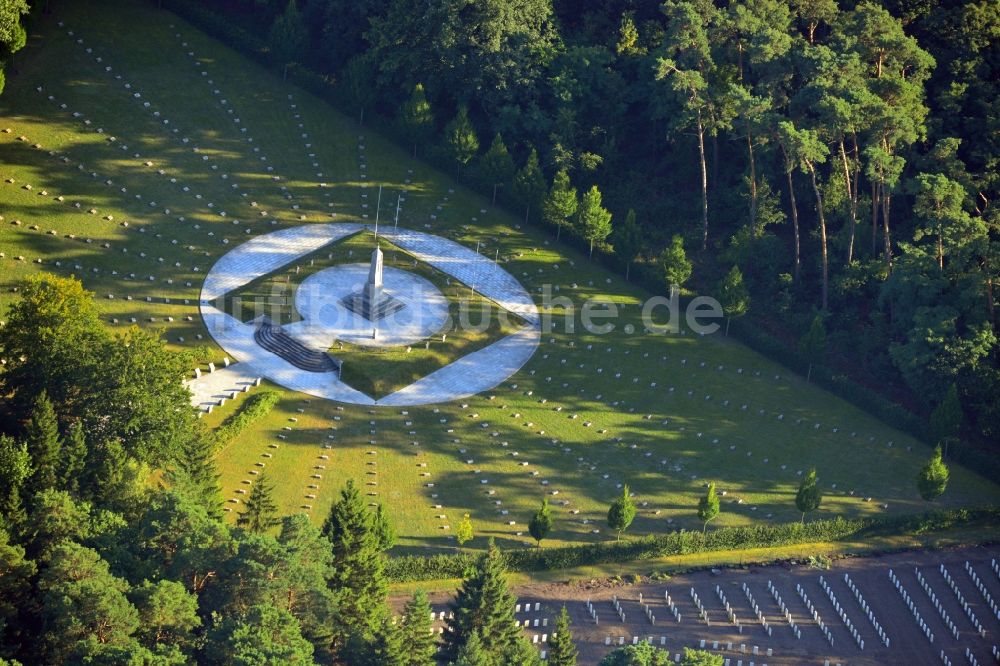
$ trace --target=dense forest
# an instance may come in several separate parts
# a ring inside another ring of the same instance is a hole
[[[202,426],[179,379],[192,359],[167,350],[157,336],[135,329],[113,335],[101,322],[92,296],[74,279],[39,277],[27,282],[0,331],[6,369],[0,376],[0,391],[14,399],[4,404],[2,429],[17,436],[0,435],[0,665],[23,664],[350,664],[354,666],[434,666],[437,652],[427,596],[418,592],[402,610],[392,613],[386,599],[385,553],[395,544],[395,532],[380,509],[371,510],[358,488],[348,481],[321,526],[314,526],[305,513],[279,518],[265,475],[257,479],[233,527],[222,521],[222,498],[214,463],[217,439]],[[468,574],[454,603],[443,652],[451,662],[471,665],[540,664],[539,655],[514,620],[514,598],[506,589],[503,554],[491,545]],[[568,623],[550,653],[575,655]],[[151,471],[162,473],[162,483],[150,484]]]
[[[995,289],[1000,269],[997,160],[1000,153],[1000,9],[995,2],[752,0],[741,2],[610,0],[290,0],[219,0],[202,4],[233,22],[232,36],[255,35],[268,59],[289,75],[332,85],[341,108],[374,119],[425,158],[452,169],[460,178],[534,221],[549,224],[558,235],[661,291],[673,280],[694,292],[727,295],[737,332],[751,339],[771,338],[770,349],[794,365],[817,364],[925,417],[960,405],[962,438],[988,445],[1000,436],[1000,380]],[[934,440],[960,434],[950,425],[932,427]]]

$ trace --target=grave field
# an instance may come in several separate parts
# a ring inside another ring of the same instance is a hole
[[[815,465],[826,497],[817,517],[914,513],[928,508],[918,497],[914,480],[930,449],[722,335],[645,335],[639,309],[649,295],[486,201],[356,122],[164,11],[144,2],[92,2],[55,9],[31,37],[0,100],[0,307],[9,303],[18,280],[42,271],[77,276],[93,291],[108,325],[120,329],[132,324],[160,331],[171,348],[196,350],[201,361],[220,365],[224,352],[214,345],[197,312],[202,277],[219,257],[253,236],[288,227],[321,222],[374,222],[378,185],[383,186],[381,220],[392,219],[401,196],[399,226],[448,237],[499,261],[539,301],[545,284],[579,304],[592,297],[614,302],[621,312],[613,332],[599,336],[557,320],[525,368],[491,392],[453,403],[402,408],[342,405],[286,391],[272,413],[223,449],[218,458],[228,510],[236,511],[252,471],[266,470],[276,485],[276,500],[283,512],[305,510],[320,522],[348,477],[389,510],[400,536],[396,553],[453,549],[451,534],[464,513],[472,515],[478,549],[492,536],[503,546],[528,545],[527,522],[544,495],[553,503],[555,527],[546,545],[584,543],[613,539],[604,521],[608,504],[629,483],[640,509],[630,535],[700,528],[694,508],[707,480],[725,493],[717,526],[799,519],[792,500],[802,471]],[[981,505],[1000,501],[1000,487],[957,465],[940,506]],[[389,354],[371,361],[367,382],[396,386],[413,374],[385,367]],[[211,427],[240,407],[238,398],[204,417]],[[348,350],[353,366],[366,363],[365,351]]]

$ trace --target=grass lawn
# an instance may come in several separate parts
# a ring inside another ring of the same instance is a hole
[[[492,536],[502,545],[527,545],[527,520],[545,494],[554,504],[553,545],[613,539],[604,522],[608,504],[629,483],[641,508],[630,534],[699,527],[694,508],[704,483],[714,479],[725,494],[717,526],[798,519],[792,499],[802,471],[816,466],[825,497],[819,516],[909,513],[927,508],[915,491],[915,476],[930,449],[724,336],[642,334],[640,305],[649,295],[504,212],[377,135],[167,13],[143,2],[79,2],[58,6],[31,38],[0,100],[0,154],[0,306],[9,303],[18,280],[40,271],[77,275],[95,293],[109,326],[139,325],[160,330],[171,347],[200,349],[205,361],[222,359],[201,323],[197,307],[201,278],[217,258],[251,235],[313,222],[372,220],[378,185],[383,187],[381,219],[391,219],[400,198],[400,226],[444,235],[499,259],[535,295],[548,284],[578,302],[594,297],[612,302],[622,311],[613,332],[601,336],[556,325],[524,369],[492,392],[458,403],[403,409],[344,406],[286,391],[274,411],[226,447],[218,458],[226,499],[237,499],[260,461],[277,486],[276,500],[283,511],[305,510],[321,521],[346,479],[353,478],[387,508],[400,534],[399,553],[454,548],[450,535],[465,512],[472,516],[478,549]],[[367,380],[378,392],[479,343],[448,334],[455,347],[414,348],[409,369],[396,350],[371,359]],[[1000,488],[957,466],[941,505],[985,504],[1000,501]],[[205,419],[214,426],[240,404],[231,400]]]

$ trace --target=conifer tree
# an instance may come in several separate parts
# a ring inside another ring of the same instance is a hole
[[[942,462],[942,449],[939,444],[935,449],[931,458],[921,470],[917,479],[917,484],[920,495],[926,501],[933,501],[945,492],[950,474],[948,467]]]
[[[582,237],[589,242],[590,249],[589,251],[591,258],[595,244],[603,243],[611,233],[612,229],[611,223],[612,215],[602,205],[602,195],[595,184],[582,196],[578,210],[578,223]]]
[[[559,238],[563,227],[570,226],[572,218],[576,213],[579,205],[577,189],[572,186],[569,175],[566,169],[560,169],[555,175],[550,189],[542,205],[542,213],[545,221],[557,227],[557,242]]]
[[[525,206],[525,222],[528,222],[532,207],[537,205],[544,195],[546,187],[545,180],[540,167],[537,151],[533,146],[524,165],[515,175],[513,185],[514,196]]]
[[[698,517],[703,523],[703,535],[707,529],[707,524],[712,520],[718,516],[720,509],[720,502],[716,490],[716,486],[714,482],[709,483],[705,496],[699,498],[698,511]]]
[[[497,132],[490,147],[480,160],[480,166],[488,184],[493,188],[492,203],[496,204],[497,189],[510,181],[514,174],[515,166],[501,135]]]
[[[488,664],[503,664],[503,655],[509,651],[516,650],[523,635],[514,616],[515,597],[507,589],[504,557],[491,539],[486,553],[482,555],[475,570],[464,580],[451,607],[454,616],[449,619],[443,647],[444,658],[454,660],[459,657],[461,648],[477,634],[482,643],[483,651],[489,656]]]
[[[455,661],[451,662],[452,666],[492,666],[492,661],[489,657],[484,648],[480,637],[478,631],[473,631],[465,642],[459,649]]]
[[[801,522],[804,523],[805,515],[818,509],[822,500],[822,495],[817,483],[817,473],[813,467],[803,479],[797,492],[795,500],[796,506],[802,515]]]
[[[331,508],[330,513],[321,530],[332,544],[333,560],[332,564],[333,572],[329,582],[330,588],[337,597],[337,640],[343,646],[352,635],[367,640],[374,635],[387,611],[385,604],[387,585],[384,575],[384,557],[373,529],[372,517],[353,481],[349,479],[340,494],[340,498]]]
[[[418,144],[428,139],[434,128],[434,117],[422,83],[416,83],[409,99],[402,107],[400,113],[400,123],[405,130],[413,140],[413,153],[416,158]]]
[[[395,545],[397,536],[393,526],[388,516],[385,512],[382,504],[378,504],[372,520],[372,528],[380,551],[388,551]]]
[[[551,666],[575,666],[577,662],[578,651],[574,643],[570,627],[570,621],[567,609],[563,606],[557,619],[554,633],[549,637],[548,646],[549,650],[547,663]]]
[[[479,141],[469,116],[467,107],[461,105],[454,120],[449,122],[445,129],[445,138],[452,157],[458,165],[459,176],[462,168],[475,156],[479,149]]]
[[[629,487],[626,483],[623,488],[622,495],[613,501],[609,509],[607,519],[609,527],[616,531],[618,542],[622,534],[631,524],[636,514],[636,507],[630,495]]]
[[[289,0],[284,12],[276,18],[269,32],[268,39],[268,44],[275,62],[283,67],[283,81],[287,76],[288,65],[292,62],[298,61],[304,54],[307,44],[307,30],[297,6],[295,0]]]
[[[529,532],[536,541],[536,545],[540,546],[541,541],[547,537],[551,530],[553,521],[547,497],[543,497],[542,503],[539,509],[532,517],[529,523]]]
[[[430,618],[431,608],[426,593],[422,590],[418,589],[405,607],[401,621],[400,629],[402,636],[403,644],[407,646],[407,655],[406,666],[433,666],[435,662],[436,647]]]
[[[409,647],[405,642],[399,625],[388,614],[384,614],[381,625],[376,629],[371,652],[372,663],[381,666],[408,666]]]
[[[807,382],[811,380],[811,371],[814,363],[820,363],[823,361],[826,349],[827,338],[823,314],[817,314],[814,318],[806,334],[800,339],[799,346],[800,351],[805,355],[808,361]]]
[[[33,475],[31,481],[31,487],[34,492],[58,486],[59,474],[61,443],[56,415],[52,404],[43,390],[35,400],[31,416],[24,429],[24,440],[32,457]]]
[[[281,522],[277,515],[277,507],[273,499],[273,488],[266,474],[260,474],[253,485],[244,509],[237,518],[237,526],[256,534],[266,533]]]
[[[87,457],[87,445],[85,433],[81,422],[75,422],[68,431],[63,441],[59,473],[60,479],[60,488],[69,492],[75,496],[79,496],[81,480],[83,476]]]
[[[167,479],[173,485],[184,489],[188,496],[199,501],[210,515],[219,518],[222,514],[222,495],[219,481],[220,477],[215,464],[212,438],[206,437],[192,437],[181,445],[179,454],[175,458],[167,472]]]
[[[626,262],[626,279],[628,281],[631,267],[643,246],[642,231],[636,221],[636,214],[633,209],[629,209],[623,224],[613,231],[613,243],[617,255]]]

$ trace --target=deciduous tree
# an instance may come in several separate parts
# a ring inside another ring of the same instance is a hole
[[[706,491],[706,494],[699,499],[698,508],[697,512],[699,520],[703,522],[703,534],[707,529],[707,524],[718,516],[720,511],[720,501],[716,491],[716,483],[710,482]]]
[[[810,513],[818,509],[822,500],[822,494],[818,486],[816,470],[811,468],[801,482],[795,498],[795,502],[797,509],[802,513],[801,522],[804,523],[804,519],[807,513]]]
[[[951,472],[942,460],[942,449],[940,445],[935,448],[931,458],[920,471],[917,480],[918,489],[921,496],[925,501],[933,501],[945,492]]]

